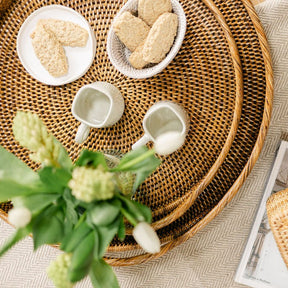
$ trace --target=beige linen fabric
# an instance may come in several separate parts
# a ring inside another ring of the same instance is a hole
[[[275,84],[275,96],[272,120],[262,153],[251,174],[237,195],[218,217],[191,239],[168,253],[159,259],[137,266],[114,268],[122,288],[138,287],[169,288],[182,288],[186,287],[201,288],[240,288],[244,286],[234,282],[234,277],[260,200],[262,196],[266,180],[282,133],[288,131],[288,0],[267,0],[255,7],[266,31],[271,46],[274,66]],[[32,288],[53,287],[52,283],[47,279],[45,270],[49,263],[60,252],[48,246],[42,247],[33,254],[32,240],[27,238],[6,254],[0,261],[0,288]],[[13,232],[13,228],[0,220],[0,245],[3,244],[5,238]],[[92,287],[87,279],[76,287]]]

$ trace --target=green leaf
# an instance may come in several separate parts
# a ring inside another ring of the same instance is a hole
[[[13,154],[8,151],[1,146],[0,147],[0,179],[9,179],[22,184],[28,184],[39,181],[39,177],[37,173],[35,172]]]
[[[92,230],[84,221],[82,224],[70,233],[65,236],[60,246],[61,250],[65,251],[69,253],[74,251],[76,248],[82,241]]]
[[[99,257],[99,252],[98,254],[99,246],[99,234],[96,228],[93,230],[95,241],[94,249],[93,253],[93,257],[94,259],[98,259]]]
[[[70,190],[69,189],[65,189],[64,191],[63,198],[66,204],[66,206],[65,213],[67,222],[69,222],[74,225],[78,222],[78,214],[75,209],[76,206],[75,199],[71,194]],[[65,228],[67,224],[68,223],[65,223]]]
[[[61,144],[58,158],[58,162],[61,166],[62,167],[71,172],[73,165],[72,161],[68,154],[66,150],[60,142],[55,138],[54,142],[55,141],[56,141]]]
[[[1,257],[10,249],[17,243],[21,240],[27,236],[28,236],[31,231],[31,225],[27,225],[26,227],[18,229],[10,239],[5,242],[3,247],[0,250],[0,257]]]
[[[39,183],[24,184],[19,183],[9,179],[0,179],[0,202],[4,202],[10,200],[15,197],[33,194],[38,193],[45,193],[45,188]]]
[[[71,190],[68,188],[67,188],[64,190],[63,197],[66,202],[70,202],[74,204],[75,206],[78,205],[78,200],[71,194]]]
[[[79,218],[78,217],[77,211],[76,213],[74,206],[71,203],[67,202],[66,201],[67,206],[66,204],[66,209],[65,214],[67,221],[74,225],[78,222]]]
[[[133,188],[133,192],[135,193],[135,192],[142,183],[147,179],[158,166],[158,163],[156,167],[155,165],[155,169],[154,168],[150,170],[142,171],[140,171],[136,172],[136,176]]]
[[[99,234],[99,241],[98,258],[101,259],[104,255],[108,247],[118,231],[119,223],[120,222],[119,218],[116,220],[108,226],[99,226],[98,225],[97,230]]]
[[[127,198],[122,196],[118,196],[120,200],[121,200],[123,204],[122,206],[124,210],[139,222],[143,222],[144,221],[150,223],[151,223],[152,218],[151,209],[146,206],[138,202]]]
[[[67,217],[66,220],[64,222],[64,235],[70,234],[74,227],[73,223],[71,223],[71,222],[67,220]]]
[[[69,280],[74,283],[75,282],[79,281],[87,275],[90,269],[90,266],[92,262],[93,258],[93,252],[95,244],[95,238],[94,233],[92,230],[86,237],[76,248],[73,253],[68,273]]]
[[[64,223],[65,217],[64,210],[63,212],[63,208],[60,204],[58,207],[57,213],[56,211],[55,216],[59,219],[61,223]]]
[[[145,222],[150,223],[152,222],[152,213],[150,208],[145,205],[142,204],[136,201],[130,200],[133,201],[134,206],[135,206],[142,215],[144,217],[145,221]]]
[[[111,266],[110,266],[102,259],[100,260],[94,260],[91,267],[89,275],[92,283],[93,287],[98,288],[120,288],[119,284],[113,270]]]
[[[89,266],[86,266],[81,268],[75,269],[68,271],[68,277],[70,282],[74,283],[79,281],[87,276],[89,272],[90,268]]]
[[[100,152],[95,152],[87,150],[83,150],[80,155],[78,159],[75,163],[76,166],[91,166],[95,168],[97,168],[99,164],[100,165],[106,170],[108,170],[108,169],[104,155]]]
[[[124,221],[124,219],[121,215],[120,220],[120,222],[118,228],[118,232],[117,230],[118,237],[120,241],[124,241],[126,234],[126,229]]]
[[[52,192],[63,193],[63,189],[68,185],[68,183],[72,177],[71,173],[61,168],[57,168],[48,166],[50,167],[45,167],[38,172],[40,178],[42,182],[47,188],[50,192]]]
[[[97,202],[93,208],[89,210],[88,215],[88,216],[93,224],[97,226],[106,226],[113,222],[119,214],[120,212],[121,203],[118,199],[118,206],[116,205],[110,204],[109,202],[105,201]]]
[[[150,149],[149,149],[145,146],[143,146],[135,150],[132,150],[122,157],[119,163],[115,168],[111,169],[113,171],[124,172],[142,170],[147,170],[148,167],[151,167],[156,165],[156,167],[159,165],[161,160],[156,157],[155,154],[154,150]],[[152,162],[157,162],[157,165]]]
[[[121,159],[119,163],[115,168],[111,169],[112,172],[132,172],[136,174],[134,185],[133,190],[134,192],[144,180],[161,164],[161,160],[154,156],[154,150],[149,150],[145,145],[139,148],[128,153]]]
[[[35,212],[39,211],[48,206],[57,200],[60,196],[59,194],[34,194],[30,195],[17,197],[13,199],[13,205],[16,207],[21,207],[23,206],[29,209],[32,213]]]
[[[59,217],[59,213],[63,213],[58,206],[51,206],[45,210],[39,215],[37,217],[34,222],[33,227],[33,236],[34,248],[35,250],[39,247],[44,244],[57,244],[61,242],[63,237],[64,231],[64,226],[61,220],[62,217]]]

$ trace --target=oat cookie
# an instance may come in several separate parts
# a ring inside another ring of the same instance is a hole
[[[145,67],[150,62],[145,61],[143,57],[143,52],[144,42],[142,45],[138,46],[134,52],[130,55],[129,60],[130,64],[135,68],[137,69],[141,69]]]
[[[139,0],[138,3],[138,16],[142,19],[151,27],[160,15],[166,12],[171,12],[172,10],[172,5],[170,0]]]
[[[156,21],[153,25],[145,41],[143,51],[143,57],[145,61],[152,63],[158,63],[162,61],[170,50],[173,44],[175,37],[177,33],[178,21],[178,17],[176,14],[167,12],[161,15]]]
[[[78,25],[72,22],[53,19],[41,19],[38,23],[43,25],[47,31],[48,30],[49,30],[54,33],[59,42],[64,46],[79,47],[85,47],[88,39],[89,34],[88,33],[85,29]]]
[[[124,12],[113,24],[113,28],[115,33],[119,38],[122,43],[131,51],[133,52],[137,47],[143,43],[147,36],[149,32],[150,28],[144,21],[139,18],[134,16],[129,12]]]
[[[48,30],[46,30],[42,24],[37,24],[35,31],[31,35],[32,40],[32,44],[36,55],[41,63],[50,74],[54,77],[59,77],[67,74],[68,70],[68,64],[66,55],[63,47],[54,34]]]

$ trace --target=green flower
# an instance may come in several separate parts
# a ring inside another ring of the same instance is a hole
[[[68,270],[71,263],[72,254],[64,253],[63,253],[56,258],[56,260],[51,262],[47,270],[48,277],[52,280],[56,288],[71,288],[75,285],[69,281],[68,278]]]
[[[41,119],[35,114],[28,112],[18,111],[14,119],[13,128],[13,132],[16,139],[23,146],[35,153],[29,155],[32,161],[43,163],[44,165],[61,166],[58,162],[59,155],[60,153],[61,145],[53,136],[48,133],[46,128]]]
[[[73,170],[72,177],[68,185],[71,189],[74,196],[78,199],[85,202],[91,202],[95,200],[104,200],[112,198],[114,194],[115,186],[113,179],[113,173],[105,172],[100,166],[96,169],[89,168],[85,167],[78,167]]]

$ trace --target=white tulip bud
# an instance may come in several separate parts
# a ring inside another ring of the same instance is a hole
[[[20,207],[18,208],[14,208],[9,211],[8,216],[8,220],[11,224],[17,228],[22,228],[26,226],[26,225],[30,223],[32,216],[32,214],[30,210],[24,207]]]
[[[139,222],[133,230],[133,235],[137,243],[147,252],[152,254],[160,252],[160,241],[156,232],[155,231],[148,223],[144,222]]]
[[[165,156],[170,154],[176,151],[177,150],[184,144],[185,140],[185,135],[178,132],[172,131],[162,134],[156,138],[154,145],[155,152],[161,155]]]

